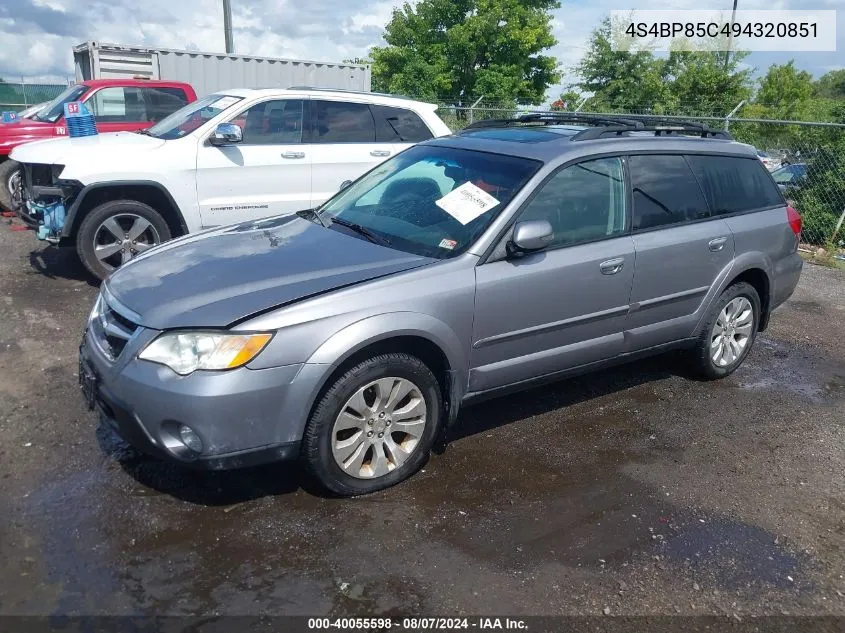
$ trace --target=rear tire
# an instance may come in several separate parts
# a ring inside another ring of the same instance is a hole
[[[735,371],[743,362],[752,348],[758,330],[761,313],[761,302],[756,289],[748,283],[740,282],[726,288],[712,307],[699,337],[691,353],[694,368],[703,378],[716,379],[726,377]]]
[[[19,162],[8,159],[0,164],[0,207],[8,211],[16,211],[12,192],[10,189],[10,184],[15,175],[19,176],[21,167]]]
[[[170,239],[171,233],[166,220],[154,209],[148,205],[134,200],[116,200],[99,205],[86,214],[79,228],[76,238],[76,246],[79,257],[87,269],[97,278],[104,279],[119,266],[152,247]]]
[[[443,418],[443,402],[439,383],[429,368],[416,357],[402,353],[390,353],[371,358],[348,370],[331,385],[312,412],[305,429],[302,446],[302,458],[310,474],[328,491],[341,496],[352,496],[366,494],[392,486],[410,477],[422,467],[428,458]]]

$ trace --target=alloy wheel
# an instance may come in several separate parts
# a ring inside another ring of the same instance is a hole
[[[331,450],[336,463],[347,474],[355,478],[370,479],[383,476],[402,466],[417,448],[426,427],[427,413],[425,400],[419,387],[405,378],[385,377],[371,382],[358,389],[343,406],[334,423],[331,434]]]
[[[110,216],[98,226],[94,234],[94,255],[107,270],[111,271],[124,264],[136,256],[161,242],[160,235],[150,221],[136,214],[130,213],[124,213]]]
[[[750,341],[754,324],[754,311],[751,303],[745,296],[740,296],[731,300],[721,311],[711,332],[711,358],[716,367],[726,367],[735,363],[742,355]]]

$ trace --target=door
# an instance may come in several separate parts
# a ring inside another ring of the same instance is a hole
[[[727,223],[710,209],[685,157],[680,155],[639,155],[629,157],[631,183],[633,194],[633,235],[636,258],[630,313],[626,327],[627,351],[644,349],[690,336],[699,318],[697,312],[702,306],[706,295],[720,274],[731,264],[734,254],[734,237]]]
[[[588,161],[565,167],[549,179],[521,212],[517,220],[548,219],[554,230],[553,244],[543,252],[483,264],[476,269],[476,301],[469,391],[483,391],[613,357],[623,350],[623,329],[628,308],[634,269],[634,246],[626,226],[626,197],[622,159],[614,157]]]
[[[281,99],[261,102],[234,116],[230,121],[241,127],[244,139],[239,143],[221,147],[212,146],[206,141],[199,144],[196,177],[198,199],[203,226],[215,226],[304,210],[310,207],[311,154],[309,145],[302,143],[304,114],[307,110],[307,101],[299,99]]]
[[[147,127],[152,123],[148,119],[146,104],[140,88],[132,87],[106,87],[96,91],[85,103],[94,116],[98,132],[100,133],[126,131],[135,131]]]
[[[312,185],[311,206],[317,206],[338,192],[342,183],[347,180],[354,180],[396,152],[391,142],[377,142],[375,120],[369,104],[344,101],[311,100],[312,120],[311,132],[312,154]]]
[[[188,96],[182,88],[176,87],[142,87],[140,89],[145,101],[146,107],[147,120],[150,125],[157,123],[189,103]]]

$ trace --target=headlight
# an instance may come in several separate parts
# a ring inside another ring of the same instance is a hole
[[[139,354],[139,358],[166,365],[179,375],[187,375],[197,370],[225,370],[239,367],[247,363],[260,353],[273,336],[269,333],[245,334],[235,334],[211,332],[172,332],[161,335],[154,340]]]

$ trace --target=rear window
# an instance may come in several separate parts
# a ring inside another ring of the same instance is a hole
[[[375,116],[377,124],[377,142],[396,142],[415,143],[427,140],[433,137],[431,132],[418,114],[411,110],[396,107],[382,106],[373,106]]]
[[[683,156],[679,155],[636,155],[630,157],[630,170],[634,204],[633,219],[633,230],[642,230],[706,218],[710,213],[697,182]]]
[[[728,214],[759,209],[781,205],[783,201],[778,189],[759,160],[752,158],[716,156],[698,156],[694,155],[687,158],[703,190],[708,203],[715,214]]]

